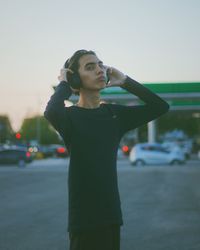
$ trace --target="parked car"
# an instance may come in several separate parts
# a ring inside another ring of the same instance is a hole
[[[18,166],[25,166],[27,162],[28,163],[32,162],[33,159],[30,153],[26,149],[15,147],[16,148],[12,147],[11,148],[1,149],[0,152],[0,164],[18,164]]]
[[[67,147],[61,146],[57,148],[56,149],[56,156],[59,157],[64,157],[64,158],[69,156],[68,150],[65,148]]]
[[[66,149],[63,145],[59,144],[41,145],[38,144],[37,146],[30,146],[28,147],[28,151],[38,159],[42,158],[53,157],[63,157],[68,156],[68,153]]]
[[[188,140],[189,141],[184,140],[186,141],[164,141],[162,144],[165,148],[172,149],[177,147],[180,148],[181,151],[185,154],[185,158],[188,159],[190,159],[191,154],[192,150],[192,141]]]
[[[180,149],[176,148],[172,150],[173,149],[167,149],[160,144],[161,143],[141,143],[137,144],[131,149],[129,157],[131,164],[136,166],[140,165],[159,164],[172,164],[170,165],[177,164],[183,164],[185,161],[185,156],[183,152]]]
[[[51,145],[41,145],[39,146],[38,147],[38,152],[41,153],[43,158],[52,157],[56,155],[56,151],[55,148],[52,148]]]

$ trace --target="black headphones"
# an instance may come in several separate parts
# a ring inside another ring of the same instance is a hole
[[[75,89],[80,89],[81,85],[82,85],[80,77],[78,73],[76,72],[72,73],[68,72],[66,72],[66,77],[70,86]],[[70,70],[70,57],[65,63],[63,68],[65,69],[69,68]]]

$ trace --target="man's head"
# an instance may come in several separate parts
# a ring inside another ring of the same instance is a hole
[[[103,64],[103,62],[99,59],[94,51],[80,50],[78,50],[73,54],[71,58],[66,61],[64,67],[69,69],[72,70],[67,72],[67,79],[72,88],[76,89],[81,90],[81,88],[91,90],[99,90],[106,87],[106,68]]]

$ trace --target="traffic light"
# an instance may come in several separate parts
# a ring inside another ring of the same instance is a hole
[[[17,140],[21,139],[21,132],[20,134],[19,132],[15,134],[16,139],[19,139]]]

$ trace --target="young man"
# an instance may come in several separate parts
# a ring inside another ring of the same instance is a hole
[[[120,250],[120,227],[123,223],[117,178],[116,166],[118,146],[123,135],[128,131],[136,128],[157,118],[168,111],[169,106],[165,101],[145,87],[113,67],[106,67],[93,51],[79,50],[74,53],[71,58],[67,60],[59,78],[61,81],[47,104],[44,116],[61,135],[70,154],[70,160],[68,178],[68,185],[69,195],[68,204],[69,208],[68,219],[68,228],[70,243],[70,250]],[[100,103],[100,90],[112,86],[117,86],[122,88],[139,97],[146,104],[134,106],[127,106],[116,104],[110,104]],[[73,93],[79,94],[79,100],[77,104],[69,107],[64,107],[64,100],[68,99]],[[109,81],[107,84],[107,78],[109,75]]]

